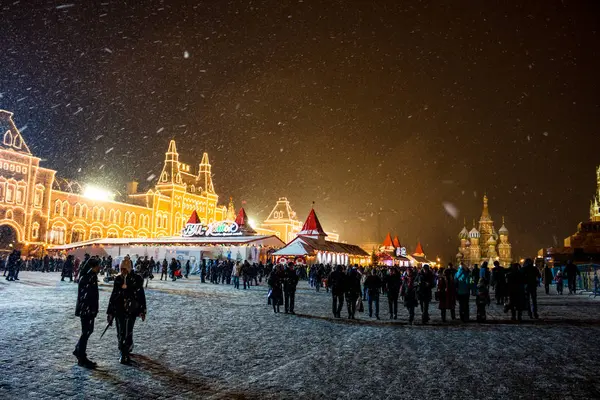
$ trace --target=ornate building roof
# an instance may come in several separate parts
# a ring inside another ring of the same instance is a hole
[[[311,210],[301,230],[297,235],[313,236],[326,237],[327,235],[323,229],[313,208]]]

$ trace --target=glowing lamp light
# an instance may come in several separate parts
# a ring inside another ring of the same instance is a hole
[[[249,227],[255,228],[255,222],[252,218],[248,218],[248,224],[251,226]]]
[[[115,194],[105,189],[91,185],[85,187],[84,191],[83,196],[90,199],[100,201],[107,201],[114,200]]]

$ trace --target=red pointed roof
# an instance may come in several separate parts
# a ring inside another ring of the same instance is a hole
[[[190,224],[198,224],[200,223],[200,219],[196,211],[197,210],[194,210],[191,215],[187,223]]]
[[[383,246],[386,247],[393,247],[393,242],[390,233],[388,232],[386,237],[383,243]]]
[[[255,233],[254,229],[250,226],[248,221],[248,217],[243,207],[239,210],[239,211],[237,216],[235,220],[235,222],[240,228],[240,229],[246,233]]]
[[[422,246],[420,242],[418,242],[417,246],[414,253],[412,254],[419,256],[424,256],[424,252]]]
[[[312,208],[301,230],[297,235],[314,236],[327,236],[322,227],[314,210]]]
[[[397,236],[395,236],[393,240],[393,244],[395,248],[397,248],[401,247],[399,240]]]

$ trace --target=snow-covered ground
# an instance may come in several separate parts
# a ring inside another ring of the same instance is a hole
[[[74,315],[76,284],[61,282],[58,273],[22,272],[20,282],[0,281],[0,398],[183,398],[323,398],[359,399],[364,398],[491,398],[600,398],[600,388],[597,366],[600,329],[600,303],[585,296],[547,296],[540,291],[539,303],[541,320],[512,324],[496,305],[490,306],[487,324],[441,324],[436,304],[432,304],[432,324],[407,326],[407,312],[403,308],[397,321],[387,321],[387,302],[381,301],[381,322],[361,314],[358,321],[332,319],[330,297],[326,292],[316,293],[301,281],[296,300],[296,316],[274,313],[266,303],[264,286],[238,291],[231,286],[203,284],[195,277],[187,281],[152,281],[147,291],[149,313],[146,322],[137,321],[134,333],[134,366],[123,366],[118,363],[115,329],[111,327],[101,342],[100,335],[105,325],[104,312],[96,320],[96,329],[89,342],[88,355],[100,365],[95,371],[79,368],[71,354],[79,334],[79,321]],[[111,286],[101,285],[100,307],[105,311]]]

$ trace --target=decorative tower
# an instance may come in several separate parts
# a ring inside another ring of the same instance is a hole
[[[327,235],[324,231],[313,208],[311,210],[301,230],[298,234],[298,236],[305,236],[310,238],[317,239],[320,243],[324,242]]]
[[[498,256],[496,249],[497,242],[495,238],[495,236],[492,236],[488,239],[487,244],[487,249],[488,247],[487,254],[487,258],[489,258],[493,263]]]
[[[395,236],[393,240],[393,245],[396,249],[401,247],[401,244],[399,240],[398,236]]]
[[[215,194],[215,192],[212,180],[211,165],[209,162],[208,154],[205,152],[203,155],[201,162],[199,166],[199,172],[196,180],[201,187],[203,191],[211,194]]]
[[[241,232],[242,232],[246,235],[252,235],[256,234],[256,232],[252,227],[249,222],[249,219],[244,209],[245,208],[241,208],[236,218],[235,217],[235,221],[239,228]]]
[[[488,250],[487,243],[491,236],[495,236],[495,232],[492,219],[489,213],[488,206],[488,200],[487,195],[484,195],[483,200],[483,208],[480,220],[479,221],[479,231],[481,239],[480,243],[483,245],[481,252],[481,256],[484,258],[488,258]]]
[[[234,205],[232,198],[231,196],[230,199],[227,210],[226,219],[226,220],[230,221],[234,221],[236,217]]]
[[[393,241],[389,232],[388,232],[386,237],[384,241],[382,246],[381,251],[386,252],[393,252],[394,250],[394,248]]]
[[[459,263],[464,260],[469,260],[468,255],[469,249],[468,245],[469,239],[469,233],[466,227],[466,223],[465,221],[463,228],[460,232],[458,236],[460,241],[460,245],[458,249],[457,260],[458,264]],[[459,256],[460,254],[460,258],[459,260]]]
[[[600,221],[600,165],[599,165],[596,172],[597,174],[597,191],[592,200],[590,204],[590,221]]]
[[[499,231],[500,243],[498,244],[499,260],[501,265],[508,267],[512,261],[511,246],[509,242],[509,232],[505,225],[504,220],[504,216],[502,219],[503,224]]]
[[[168,150],[165,156],[165,160],[163,168],[157,186],[170,185],[182,185],[182,181],[180,172],[179,167],[180,165],[177,151],[175,141],[171,140],[169,144]]]
[[[480,232],[475,228],[475,222],[473,222],[473,229],[469,232],[470,244],[469,265],[472,265],[480,263],[482,255],[481,254],[481,249],[479,244],[481,236]]]

